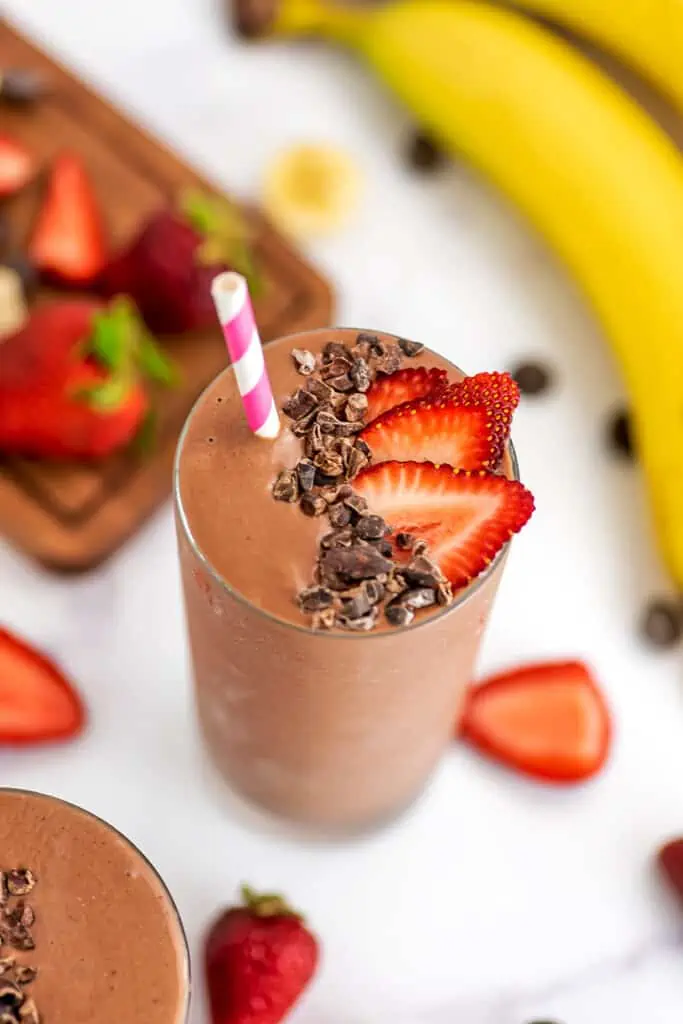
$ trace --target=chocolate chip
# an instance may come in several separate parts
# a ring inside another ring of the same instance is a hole
[[[309,517],[317,517],[325,513],[327,509],[327,504],[323,498],[315,494],[307,493],[302,496],[300,503],[301,510]]]
[[[401,569],[410,585],[418,587],[428,587],[436,589],[443,577],[437,565],[423,555],[421,555],[412,560],[411,565]]]
[[[22,1004],[24,1000],[24,996],[20,989],[12,983],[8,981],[0,982],[0,1009],[4,1011],[18,1009]]]
[[[304,349],[293,349],[291,355],[298,373],[305,376],[312,374],[316,366],[316,360],[313,353]]]
[[[316,421],[322,433],[331,435],[335,433],[337,427],[340,421],[336,417],[333,412],[328,409],[322,409],[318,412]]]
[[[285,469],[280,471],[273,486],[273,496],[275,499],[292,503],[297,501],[298,495],[298,485],[296,473],[290,470]]]
[[[26,965],[21,965],[16,967],[14,974],[17,985],[24,986],[30,984],[34,981],[38,973],[37,968]]]
[[[371,607],[371,603],[365,590],[361,588],[349,598],[345,597],[342,602],[341,614],[348,619],[358,619],[369,614]]]
[[[398,341],[399,346],[405,356],[411,358],[420,354],[424,349],[424,344],[403,338],[399,338]]]
[[[420,131],[413,135],[406,149],[406,159],[410,166],[416,170],[423,172],[435,170],[445,163],[445,153],[430,137]]]
[[[377,370],[386,374],[391,374],[397,371],[402,366],[402,354],[400,348],[393,344],[387,347],[384,355],[377,361]]]
[[[437,584],[436,593],[437,603],[441,606],[445,607],[451,604],[453,600],[453,592],[451,584],[446,580],[442,580]]]
[[[319,469],[316,469],[315,486],[319,488],[331,487],[338,483],[338,477],[328,475]]]
[[[383,355],[385,350],[385,344],[378,335],[367,332],[360,332],[356,338],[356,345],[360,345],[367,346],[369,351],[378,355]]]
[[[334,601],[334,595],[331,590],[322,586],[314,586],[301,591],[298,597],[299,604],[302,610],[308,612],[316,612],[332,606]]]
[[[307,492],[313,489],[315,477],[315,466],[309,459],[301,459],[297,465],[296,470],[300,492]]]
[[[324,438],[319,424],[315,423],[312,427],[309,434],[306,439],[306,449],[309,456],[313,455],[322,450],[324,446]]]
[[[354,384],[349,374],[345,373],[335,377],[329,378],[328,382],[335,391],[343,393],[347,393],[353,390]]]
[[[321,560],[322,569],[324,574],[331,573],[353,581],[377,577],[381,574],[390,572],[393,564],[373,548],[355,546],[351,548],[341,548],[337,547],[329,549],[325,552]]]
[[[529,396],[534,396],[540,394],[548,389],[552,382],[552,375],[550,370],[541,363],[529,361],[520,363],[512,368],[511,375],[516,382],[522,394]]]
[[[368,505],[367,500],[360,495],[353,492],[347,496],[343,500],[346,506],[359,515],[361,515],[367,511]]]
[[[347,475],[349,480],[353,480],[369,463],[369,459],[362,451],[356,443],[349,455],[347,465]]]
[[[372,380],[369,365],[363,357],[359,357],[354,360],[350,370],[350,377],[357,391],[363,393],[368,391],[371,385]]]
[[[331,629],[335,623],[336,614],[334,608],[330,607],[314,613],[312,624],[313,629]]]
[[[0,978],[8,972],[14,970],[15,965],[16,961],[13,956],[0,957]]]
[[[390,541],[382,539],[373,542],[378,551],[387,558],[393,558],[393,547]]]
[[[429,607],[436,603],[436,594],[435,589],[428,587],[417,587],[419,588],[409,590],[401,594],[396,600],[401,603],[403,607],[413,611]]]
[[[374,627],[377,621],[378,616],[378,612],[376,608],[372,608],[368,614],[359,618],[351,618],[347,616],[338,616],[338,623],[341,628],[353,631],[371,631]]]
[[[315,456],[314,463],[317,469],[327,476],[335,478],[341,475],[344,469],[343,457],[340,453],[330,450],[323,450]]]
[[[362,515],[355,526],[355,530],[358,537],[364,540],[378,540],[383,538],[386,528],[386,524],[382,517],[372,514],[370,515]]]
[[[306,437],[312,428],[312,425],[317,413],[315,408],[308,413],[292,423],[290,428],[293,434],[298,437]]]
[[[290,397],[283,406],[283,411],[286,415],[295,420],[299,420],[307,415],[317,408],[318,404],[316,397],[310,391],[299,387]]]
[[[0,96],[7,102],[21,105],[33,103],[45,95],[47,88],[44,76],[35,70],[23,68],[12,68],[0,73]]]
[[[342,503],[339,502],[330,506],[328,510],[328,515],[330,522],[333,527],[341,529],[350,523],[352,516],[351,510]]]
[[[346,359],[348,360],[349,353],[345,343],[332,341],[326,344],[323,350],[323,363],[325,364],[329,363],[338,358]]]
[[[410,550],[415,540],[414,535],[407,532],[401,532],[403,531],[397,533],[395,538],[397,547],[401,550]]]
[[[317,377],[313,377],[307,383],[307,390],[316,397],[321,405],[323,405],[329,402],[333,393],[332,389],[325,383]]]
[[[423,554],[427,551],[428,545],[424,540],[418,538],[413,541],[412,549],[413,555],[418,556]]]
[[[40,1019],[38,1011],[33,999],[26,999],[22,1006],[20,1007],[19,1012],[20,1021],[24,1024],[40,1024]]]
[[[383,599],[385,591],[384,585],[377,580],[371,580],[364,581],[363,586],[369,602],[372,605],[379,603]]]
[[[662,599],[655,599],[647,607],[641,620],[641,632],[644,637],[651,645],[662,648],[669,648],[677,644],[680,640],[682,631],[681,610],[678,605],[673,602]]]
[[[326,549],[337,547],[351,547],[354,542],[353,530],[349,529],[343,529],[329,533],[324,535],[321,541],[321,548]]]
[[[36,881],[35,877],[30,869],[24,868],[11,870],[6,873],[6,884],[8,893],[13,896],[24,896],[29,894],[32,890]]]
[[[358,392],[350,395],[346,403],[345,410],[345,415],[347,420],[353,422],[358,422],[363,420],[367,412],[368,406],[368,400],[366,395]]]
[[[385,585],[387,593],[395,595],[402,593],[407,588],[407,584],[402,574],[398,572],[394,572],[388,579]]]
[[[331,379],[332,378],[348,373],[352,362],[351,358],[346,351],[343,357],[337,357],[323,366],[321,372],[322,379],[332,386]]]
[[[608,427],[608,437],[610,445],[617,453],[631,459],[634,455],[634,449],[630,417],[625,410],[618,410],[613,415],[610,420]]]
[[[355,446],[366,458],[369,462],[372,456],[371,450],[368,444],[361,438],[357,438],[355,442]]]
[[[15,949],[22,951],[29,951],[35,949],[35,943],[28,929],[22,925],[16,925],[11,930],[8,936],[9,944]]]
[[[399,627],[403,627],[408,625],[414,620],[414,612],[395,601],[388,604],[385,608],[385,617],[390,624]]]

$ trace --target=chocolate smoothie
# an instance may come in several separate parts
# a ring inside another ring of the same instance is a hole
[[[0,789],[0,870],[3,874],[0,910],[6,926],[0,929],[2,963],[6,964],[0,984],[19,983],[24,1005],[16,1006],[16,1021],[46,1024],[123,1024],[185,1024],[189,998],[188,954],[183,931],[170,895],[150,864],[135,847],[109,825],[74,806],[51,797],[14,789]]]
[[[268,442],[253,436],[246,425],[233,373],[228,367],[199,398],[180,439],[176,468],[176,503],[180,556],[200,723],[209,751],[223,775],[241,794],[281,816],[326,828],[357,829],[390,817],[415,799],[451,738],[503,567],[504,553],[447,607],[420,614],[409,628],[394,628],[383,619],[368,633],[314,630],[296,602],[299,592],[311,584],[323,534],[331,528],[326,518],[306,517],[297,505],[273,500],[273,483],[281,470],[295,465],[301,456],[301,441],[284,415],[278,440]],[[319,354],[329,341],[355,342],[358,331],[330,329],[282,339],[265,347],[266,363],[278,409],[303,384],[292,359],[293,348]],[[419,356],[419,366],[444,368],[453,382],[463,377],[449,362],[425,350]],[[515,476],[508,457],[506,475]],[[393,345],[395,338],[378,336]]]

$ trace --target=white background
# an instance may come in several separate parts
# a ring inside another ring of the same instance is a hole
[[[652,873],[651,856],[660,840],[683,829],[683,710],[680,692],[680,652],[654,653],[640,643],[634,627],[645,599],[668,588],[655,557],[638,470],[614,458],[604,445],[604,421],[623,394],[606,345],[583,301],[523,223],[462,165],[424,179],[406,169],[400,153],[412,125],[366,74],[344,55],[322,47],[248,47],[233,41],[210,0],[125,0],[94,4],[76,0],[5,0],[10,15],[221,184],[255,197],[265,167],[280,147],[300,140],[328,140],[347,149],[364,171],[365,200],[350,230],[309,251],[339,286],[338,323],[380,328],[422,339],[468,369],[503,368],[521,356],[539,357],[557,370],[554,391],[522,406],[514,431],[524,480],[537,495],[538,513],[513,548],[482,659],[484,671],[542,657],[579,656],[591,662],[613,706],[617,735],[610,766],[590,787],[561,792],[521,781],[459,749],[448,755],[425,797],[407,818],[381,834],[349,844],[304,843],[231,807],[206,773],[194,732],[171,516],[168,505],[106,567],[86,577],[65,580],[48,575],[8,548],[0,546],[0,618],[55,655],[79,684],[92,709],[92,727],[84,739],[59,750],[0,753],[0,783],[38,788],[75,800],[112,821],[140,845],[164,875],[181,908],[193,951],[198,990],[192,1021],[204,1020],[200,946],[203,927],[243,880],[284,891],[305,910],[324,943],[324,963],[317,981],[292,1020],[304,1024],[517,1024],[536,1018],[555,1018],[569,1024],[678,1024],[683,1010],[683,931],[678,914]]]

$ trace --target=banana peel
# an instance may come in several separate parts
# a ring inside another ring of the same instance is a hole
[[[630,398],[636,444],[647,483],[658,542],[665,563],[678,586],[683,584],[683,159],[665,133],[619,87],[570,46],[519,13],[470,0],[401,0],[376,7],[344,6],[325,0],[270,0],[261,6],[258,25],[252,24],[252,34],[324,36],[357,51],[441,147],[477,166],[524,212],[564,262],[591,301],[619,363]]]

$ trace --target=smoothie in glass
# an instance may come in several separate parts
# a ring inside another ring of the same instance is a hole
[[[179,444],[176,466],[175,494],[181,567],[200,726],[212,759],[231,786],[256,804],[288,819],[332,829],[355,830],[394,816],[418,795],[452,737],[503,568],[505,546],[470,584],[422,603],[424,596],[408,602],[407,614],[385,595],[378,607],[352,618],[348,597],[333,599],[344,613],[316,609],[322,558],[330,568],[322,539],[330,532],[330,517],[316,506],[320,494],[329,502],[343,477],[331,478],[335,466],[323,464],[307,504],[274,499],[273,490],[308,451],[311,456],[310,425],[282,414],[282,428],[275,442],[254,438],[246,425],[233,373],[229,367],[207,388],[190,415]],[[302,352],[330,361],[329,343],[355,348],[359,331],[328,329],[282,339],[265,347],[266,363],[277,406],[292,409],[292,396],[313,386]],[[367,518],[362,525],[368,549],[407,561],[422,550],[397,551],[399,540],[410,548],[416,536],[375,535]],[[463,375],[442,357],[402,342],[411,355],[402,365],[439,371],[452,384]],[[376,337],[388,354],[375,380],[385,380],[396,367],[397,338],[360,333],[361,338]],[[339,421],[357,415],[343,404],[368,383],[358,378],[350,391],[339,373],[335,379],[344,390],[333,402]],[[330,585],[349,594],[376,587],[377,580],[358,577]],[[517,479],[514,455],[508,447],[496,479],[503,484]],[[391,587],[395,573],[378,562],[379,589]],[[531,513],[531,498],[518,482],[509,484],[527,505],[523,520]],[[373,493],[363,471],[347,487]],[[360,529],[359,520],[376,509],[353,511],[349,529]],[[294,412],[305,410],[299,397]]]
[[[75,806],[52,797],[28,791],[0,788],[0,910],[3,920],[1,956],[4,968],[0,982],[6,989],[4,1006],[13,998],[12,988],[19,993],[10,1009],[23,1024],[68,1024],[75,1021],[97,1024],[185,1024],[189,1001],[189,958],[183,929],[173,902],[161,879],[140,851],[110,825]]]

